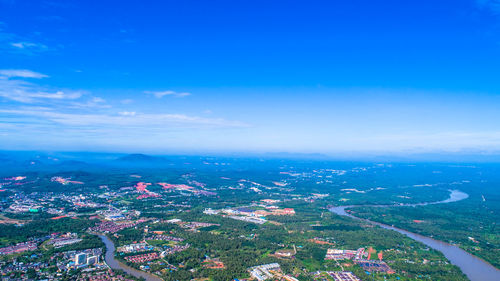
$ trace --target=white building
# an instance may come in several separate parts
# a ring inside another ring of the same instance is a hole
[[[79,265],[84,264],[87,262],[86,257],[87,259],[87,255],[84,253],[79,253],[81,254],[76,254],[75,257],[75,265]]]
[[[64,246],[74,244],[79,242],[83,240],[82,239],[76,238],[72,238],[68,239],[62,239],[56,240],[53,244],[55,248],[59,248]]]
[[[274,274],[269,271],[279,271],[281,266],[277,263],[272,263],[270,264],[266,264],[250,268],[249,271],[251,276],[259,281],[270,279],[274,277]]]
[[[211,215],[216,215],[220,212],[219,211],[211,209],[212,208],[206,208],[203,212],[204,214]]]
[[[87,264],[89,265],[93,265],[99,262],[99,257],[97,256],[91,256],[87,258]]]

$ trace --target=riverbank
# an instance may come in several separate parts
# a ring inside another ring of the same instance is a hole
[[[115,249],[114,243],[105,235],[101,234],[97,234],[103,242],[105,244],[106,248],[105,261],[108,266],[113,269],[119,269],[135,277],[139,278],[143,278],[147,281],[162,281],[162,279],[156,276],[133,268],[128,266],[121,262],[115,259],[114,255]]]
[[[421,206],[437,204],[442,204],[460,201],[468,198],[468,194],[457,190],[450,190],[450,197],[445,200],[434,202],[398,205],[354,205],[335,207],[328,210],[338,215],[346,216],[374,224],[386,229],[396,231],[424,244],[435,250],[439,251],[453,264],[459,267],[466,276],[472,281],[493,281],[500,280],[500,271],[490,264],[483,260],[467,252],[456,246],[441,241],[392,226],[372,221],[354,216],[345,211],[346,208],[363,207],[387,207],[410,206]]]

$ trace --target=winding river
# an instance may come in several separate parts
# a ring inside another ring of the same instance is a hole
[[[148,273],[130,267],[115,259],[114,255],[115,247],[112,241],[105,235],[99,234],[100,239],[102,240],[106,247],[105,261],[107,265],[113,269],[120,269],[131,275],[132,275],[138,278],[143,278],[148,281],[162,281],[162,279],[158,277]]]
[[[334,207],[328,210],[336,214],[349,217],[356,219],[365,221],[379,226],[386,229],[394,230],[426,245],[433,249],[442,252],[447,259],[453,264],[459,267],[466,276],[472,281],[496,281],[500,280],[500,271],[487,262],[467,252],[456,246],[428,237],[414,233],[392,226],[356,217],[346,212],[345,209],[355,207],[386,207],[409,206],[422,206],[426,205],[447,203],[459,201],[468,198],[468,194],[465,193],[458,190],[451,190],[449,199],[441,201],[424,203],[393,205],[354,205]]]

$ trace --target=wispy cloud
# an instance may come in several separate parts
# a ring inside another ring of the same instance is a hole
[[[19,36],[14,35],[10,36],[4,36],[9,37],[11,41],[7,41],[3,48],[7,52],[15,54],[30,55],[34,55],[42,53],[51,50],[47,45],[40,43],[33,42],[29,41],[17,41],[18,37]]]
[[[48,75],[25,69],[5,69],[0,71],[0,98],[23,104],[23,106],[14,107],[17,103],[11,103],[6,107],[0,107],[0,116],[12,120],[16,119],[25,124],[43,124],[52,128],[79,130],[87,130],[91,129],[120,131],[122,134],[126,131],[157,132],[171,128],[181,129],[198,128],[234,128],[247,127],[247,124],[237,121],[227,120],[222,118],[193,116],[180,113],[142,113],[131,108],[118,108],[114,110],[103,98],[93,96],[85,91],[43,86],[27,80],[32,78],[42,79],[48,77]],[[166,95],[182,97],[189,95],[188,93],[179,93],[171,91],[147,92],[159,98]],[[130,104],[132,100],[122,100],[117,102],[123,104]]]
[[[47,75],[29,70],[23,69],[2,69],[4,70],[0,70],[0,76],[4,76],[8,78],[13,77],[32,78],[45,78],[49,76]]]
[[[0,97],[10,100],[25,103],[32,103],[44,100],[72,100],[80,98],[85,93],[82,91],[67,90],[55,89],[49,89],[21,79],[24,78],[39,78],[37,79],[48,77],[47,75],[29,70],[21,70],[8,69],[4,70],[0,70]]]
[[[177,92],[169,90],[165,91],[144,91],[145,94],[149,94],[153,95],[158,98],[161,98],[165,96],[183,97],[190,96],[191,94],[187,92]]]
[[[31,38],[24,36],[20,36],[16,34],[5,31],[2,25],[0,23],[0,50],[3,52],[14,54],[29,55],[33,55],[45,52],[51,50],[48,46],[40,42],[38,42],[40,38]]]
[[[123,112],[119,112],[118,114],[124,116],[135,116],[136,114],[136,112],[124,111]]]
[[[84,102],[71,102],[68,106],[68,108],[89,109],[107,108],[111,108],[112,107],[108,104],[107,104],[105,100],[99,97],[93,97],[88,100]]]
[[[24,49],[39,50],[46,50],[49,48],[45,45],[40,43],[26,42],[12,42],[10,45],[13,47],[20,49]]]
[[[193,128],[208,127],[248,127],[247,124],[237,121],[232,121],[219,118],[206,118],[195,116],[191,116],[183,114],[173,114],[169,113],[157,114],[149,114],[123,111],[115,114],[89,114],[75,113],[59,112],[41,109],[37,107],[31,108],[7,109],[0,109],[0,113],[12,116],[30,116],[44,119],[61,125],[75,127],[102,127],[119,128],[123,130],[134,128],[145,128],[153,130],[158,129],[165,129],[171,127]]]

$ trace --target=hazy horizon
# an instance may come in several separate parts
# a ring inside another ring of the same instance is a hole
[[[209,158],[230,159],[240,159],[297,160],[312,161],[335,162],[359,162],[382,163],[454,163],[459,164],[500,163],[500,153],[468,152],[458,152],[448,153],[444,152],[422,153],[377,153],[373,152],[369,153],[350,152],[328,153],[301,153],[279,152],[258,152],[224,151],[180,151],[178,150],[168,151],[89,151],[61,150],[57,151],[53,150],[0,150],[0,157],[5,161],[12,161],[19,164],[37,160],[49,161],[44,164],[61,164],[73,160],[85,162],[89,164],[104,165],[111,164],[108,162],[118,160],[122,157],[138,157],[137,161],[143,161],[142,157],[151,157],[152,164],[156,163],[153,158],[173,159],[190,158],[211,159]]]

